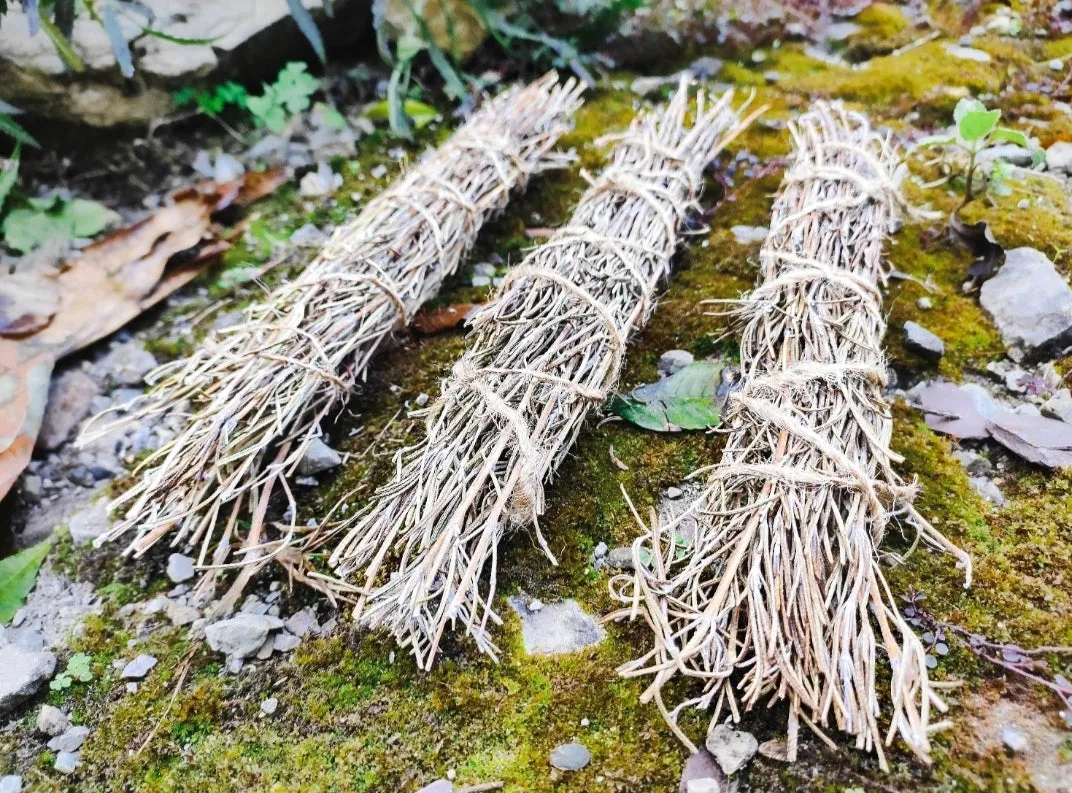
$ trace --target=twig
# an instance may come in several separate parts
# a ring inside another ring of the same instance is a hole
[[[175,684],[170,698],[166,707],[136,752],[139,756],[147,747],[160,728],[164,721],[170,713],[181,690],[192,664],[193,658],[202,645],[202,640],[198,639],[193,642],[180,661],[178,678]]]

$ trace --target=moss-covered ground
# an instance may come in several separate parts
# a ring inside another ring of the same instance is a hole
[[[593,420],[548,491],[549,510],[541,526],[561,564],[554,569],[524,532],[506,540],[499,557],[500,664],[479,656],[467,640],[449,642],[435,671],[423,674],[383,637],[350,630],[343,611],[337,635],[307,641],[288,659],[257,664],[236,676],[221,673],[221,659],[177,629],[162,628],[140,639],[120,607],[166,588],[160,553],[140,565],[121,564],[107,551],[79,551],[62,542],[55,563],[99,585],[106,604],[71,647],[93,655],[94,681],[40,697],[22,709],[18,727],[0,735],[0,774],[19,770],[33,791],[411,791],[455,768],[458,785],[502,780],[508,793],[675,790],[685,754],[653,706],[638,703],[644,682],[617,678],[615,667],[648,647],[643,625],[610,625],[608,640],[588,652],[564,658],[529,659],[521,648],[519,623],[504,601],[516,591],[548,601],[573,596],[595,615],[611,610],[606,574],[592,569],[588,559],[595,544],[626,545],[638,532],[619,490],[624,486],[642,512],[694,468],[717,461],[720,439],[700,433],[661,435]],[[724,198],[710,219],[710,230],[691,238],[658,308],[631,348],[622,385],[651,381],[661,352],[680,347],[704,356],[722,348],[725,326],[702,305],[704,299],[734,297],[754,284],[756,247],[737,244],[731,225],[765,225],[789,144],[784,120],[819,96],[844,99],[906,139],[949,125],[956,99],[971,93],[1004,110],[1004,122],[1050,141],[1072,137],[1072,119],[1049,106],[1039,88],[1062,80],[1045,62],[1072,52],[1070,40],[977,36],[972,45],[992,55],[986,64],[956,58],[945,49],[971,26],[957,5],[936,2],[931,15],[938,38],[910,48],[933,28],[912,28],[897,7],[878,4],[858,15],[862,30],[843,44],[844,57],[865,67],[836,66],[807,55],[802,42],[769,43],[758,58],[745,49],[712,48],[675,54],[650,72],[666,71],[704,53],[727,60],[719,79],[756,94],[770,109],[720,163],[743,151],[759,158],[751,179],[738,167],[729,190],[712,181],[705,203]],[[1072,475],[1041,472],[1012,460],[1003,474],[1008,506],[991,508],[973,491],[948,439],[931,433],[912,409],[895,411],[894,448],[904,456],[903,473],[920,481],[919,509],[975,559],[975,585],[966,591],[952,561],[920,548],[888,571],[894,593],[923,592],[930,611],[973,632],[1026,646],[1072,644]],[[1032,790],[1031,769],[1000,751],[983,751],[972,728],[979,704],[1004,695],[1029,703],[1044,721],[1056,721],[1057,702],[1038,690],[1010,685],[997,670],[955,646],[934,675],[965,680],[964,689],[952,693],[954,728],[937,736],[934,766],[923,767],[895,745],[889,774],[880,773],[875,760],[847,746],[835,752],[806,737],[801,761],[791,766],[760,757],[738,778],[743,788],[757,791]],[[941,221],[911,221],[889,241],[890,265],[900,274],[887,289],[888,349],[894,369],[911,379],[938,374],[957,380],[1003,355],[1002,344],[974,296],[961,291],[970,257],[949,239]],[[418,436],[419,424],[397,415],[406,400],[436,388],[465,343],[461,332],[406,338],[383,355],[336,432],[339,447],[354,454],[347,466],[301,502],[304,510],[318,516],[345,493],[357,504],[390,474],[390,452]],[[398,170],[385,149],[398,144],[381,132],[363,139],[358,160],[337,164],[347,183],[330,204],[307,202],[286,188],[256,207],[247,246],[237,246],[204,285],[235,307],[256,296],[256,288],[233,286],[226,273],[272,262],[292,230],[306,223],[342,222]],[[577,147],[580,165],[537,180],[482,236],[471,262],[498,253],[512,265],[524,254],[526,227],[560,225],[585,186],[578,168],[599,169],[603,156],[594,139],[624,127],[641,104],[627,89],[592,90],[565,147]],[[1016,180],[1012,196],[979,199],[968,208],[967,220],[988,220],[1002,245],[1040,247],[1066,272],[1072,265],[1072,234],[1067,199],[1045,178]],[[76,722],[94,727],[77,774],[67,779],[51,771],[51,754],[24,751],[38,703],[68,704]],[[921,188],[940,174],[940,166],[912,157],[908,197],[945,215],[958,204],[958,184]],[[947,353],[936,368],[911,355],[900,343],[902,325],[914,318],[944,338]],[[135,694],[128,693],[112,665],[133,640],[161,661]],[[569,776],[549,769],[549,749],[576,738],[594,754],[589,768]],[[785,716],[778,708],[746,715],[745,725],[762,740],[780,736]],[[438,304],[487,299],[488,290],[471,287],[465,269],[447,283]],[[312,600],[311,591],[287,588],[284,611]],[[158,355],[180,355],[191,340],[160,340]],[[272,695],[281,703],[273,717],[260,716],[260,701]],[[267,276],[270,282],[301,266],[301,254]],[[887,550],[903,552],[911,543],[892,531]],[[425,131],[414,152],[447,131]],[[391,171],[383,180],[367,176],[382,161]],[[635,74],[617,73],[608,84],[626,86]],[[685,726],[697,735],[702,722],[689,717]],[[934,307],[925,311],[916,302],[927,293]],[[611,461],[610,446],[628,471]]]

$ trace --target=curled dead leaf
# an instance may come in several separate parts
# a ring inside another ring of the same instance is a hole
[[[421,311],[415,316],[412,325],[417,332],[426,335],[432,335],[456,328],[462,324],[475,305],[471,303],[460,303]]]

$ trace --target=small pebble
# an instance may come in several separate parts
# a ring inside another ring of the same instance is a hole
[[[122,671],[121,676],[126,679],[130,679],[139,680],[145,677],[148,673],[158,662],[156,657],[148,654],[140,654],[136,658],[125,665]]]
[[[184,556],[179,553],[174,553],[167,557],[167,577],[178,585],[184,581],[188,581],[194,577],[194,560],[188,556]]]
[[[0,793],[21,793],[22,789],[22,777],[17,775],[7,775],[0,778]]]
[[[550,763],[554,768],[565,771],[576,771],[584,768],[591,762],[591,752],[582,744],[573,742],[560,745],[553,749],[550,755]]]
[[[542,601],[538,599],[534,599],[527,605],[530,612],[536,613],[540,611],[545,607]]]
[[[669,487],[666,492],[667,498],[672,499],[678,499],[683,495],[683,491],[679,488],[675,487]]]
[[[917,307],[921,310],[929,310],[933,308],[933,301],[928,297],[924,296],[919,298],[916,302]]]
[[[1023,752],[1027,749],[1029,744],[1027,735],[1018,727],[1014,725],[1007,725],[1002,730],[1001,736],[1004,744],[1008,749],[1015,753],[1019,753]]]
[[[446,773],[446,778],[452,782],[456,777],[456,770],[453,768],[449,768]]]
[[[70,725],[70,721],[65,713],[55,706],[44,704],[37,715],[36,726],[37,731],[50,737],[54,737],[61,734],[67,730]]]
[[[272,697],[264,700],[261,704],[260,709],[263,714],[268,716],[272,715],[276,712],[279,702],[277,697]]]
[[[54,768],[57,772],[68,775],[74,772],[80,764],[80,758],[79,753],[75,752],[62,751],[57,754],[54,764]]]

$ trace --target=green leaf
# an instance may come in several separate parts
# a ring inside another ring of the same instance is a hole
[[[691,364],[673,375],[655,383],[639,387],[630,393],[612,397],[608,406],[612,413],[642,428],[663,432],[706,429],[718,425],[722,408],[732,387],[732,381],[723,377],[725,364],[721,362],[703,361]]]
[[[4,219],[2,229],[6,244],[21,253],[27,253],[50,240],[95,236],[119,216],[97,202],[81,199],[63,202],[55,198],[42,199],[34,198],[27,201],[29,207],[11,210]]]
[[[185,86],[172,93],[172,101],[178,107],[184,107],[193,104],[197,99],[199,94],[198,90],[191,86]]]
[[[48,539],[4,559],[0,560],[0,624],[5,624],[11,620],[24,602],[36,579],[37,574],[52,545],[52,540]]]
[[[310,97],[320,89],[320,81],[312,75],[308,74],[306,64],[299,62],[289,62],[280,72],[272,88],[276,103],[282,105],[289,113],[294,114],[301,112],[309,108],[311,103]]]
[[[120,26],[114,6],[107,4],[101,9],[101,24],[110,41],[112,49],[123,76],[129,79],[134,76],[134,67],[129,44]]]
[[[86,68],[84,63],[69,41],[60,31],[53,22],[44,16],[43,11],[40,18],[41,26],[50,39],[58,55],[66,66],[74,72],[82,72]]]
[[[991,139],[997,141],[1004,141],[1027,148],[1030,148],[1030,142],[1026,135],[1019,131],[1002,127],[998,127],[991,132]]]
[[[66,218],[70,224],[72,236],[77,237],[92,237],[100,233],[112,222],[118,219],[118,214],[98,202],[84,199],[74,199],[65,204],[61,212],[62,217]]]
[[[71,677],[65,673],[59,673],[50,683],[49,688],[54,691],[60,691],[70,688],[73,682]]]
[[[985,112],[985,105],[979,100],[970,97],[966,97],[959,100],[954,110],[954,121],[957,125],[965,115],[970,112]]]
[[[17,181],[20,161],[21,143],[16,143],[15,148],[10,158],[5,161],[3,166],[0,170],[0,210],[2,210],[6,199],[11,190]]]
[[[322,102],[318,102],[314,107],[314,113],[318,113],[324,124],[335,129],[340,130],[346,129],[347,121],[344,115],[334,107]]]
[[[1001,110],[991,111],[971,111],[964,114],[957,124],[959,135],[966,141],[975,141],[984,137],[992,131],[996,126],[1001,114]]]
[[[405,111],[404,102],[405,90],[408,86],[410,71],[410,61],[399,61],[394,68],[390,76],[386,101],[387,105],[387,116],[391,130],[396,134],[407,139],[413,139],[412,130]]]
[[[457,70],[440,48],[432,43],[428,49],[429,56],[433,65],[444,79],[444,92],[452,99],[459,100],[465,97],[467,93],[466,84]]]
[[[405,115],[412,120],[416,128],[422,128],[433,121],[438,117],[438,110],[417,100],[410,99],[405,101],[402,107]],[[387,100],[382,100],[364,107],[363,115],[373,121],[382,121],[389,120],[389,106]]]
[[[78,653],[70,657],[67,664],[66,674],[75,680],[82,682],[88,682],[92,680],[93,676],[90,665],[91,661],[91,656],[85,653]]]
[[[287,0],[290,13],[301,31],[312,47],[321,63],[326,63],[326,52],[322,37],[309,11],[302,5],[301,0]]]
[[[12,138],[17,142],[35,148],[40,148],[40,144],[16,122],[9,116],[4,114],[0,114],[0,131],[6,134]]]
[[[190,38],[175,36],[151,27],[141,27],[142,34],[184,46],[210,45],[223,36],[218,36],[210,38]]]

